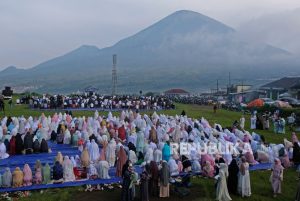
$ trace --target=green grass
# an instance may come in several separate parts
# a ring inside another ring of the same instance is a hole
[[[272,196],[272,189],[269,181],[270,171],[260,171],[250,172],[251,176],[252,196],[249,198],[242,198],[238,196],[232,196],[232,200],[240,200],[269,201],[273,200],[288,201],[294,200],[295,195],[298,182],[296,180],[297,174],[294,169],[289,169],[284,171],[284,180],[282,184],[282,190],[283,194],[274,199]],[[74,188],[54,189],[48,189],[41,194],[39,191],[32,192],[31,197],[19,199],[23,201],[28,200],[32,201],[39,200],[47,201],[58,200],[107,200],[114,201],[120,200],[120,189],[117,189],[112,192],[97,191],[95,192],[82,192],[82,187],[78,187]],[[206,106],[190,105],[176,104],[176,110],[162,111],[157,113],[162,113],[170,115],[180,114],[184,109],[189,117],[196,118],[205,117],[211,124],[215,123],[219,123],[224,127],[231,126],[234,120],[239,120],[242,113],[223,110],[218,110],[216,114],[213,113],[212,107]],[[201,178],[193,178],[193,186],[191,189],[191,193],[188,197],[181,199],[173,193],[171,193],[171,197],[163,200],[168,200],[172,201],[179,200],[202,201],[215,200],[215,196],[214,181],[212,180]],[[27,106],[23,105],[15,105],[10,109],[7,104],[6,111],[6,115],[15,116],[25,115],[26,117],[31,116],[37,116],[41,114],[41,111],[35,111],[29,110]],[[286,135],[275,134],[271,131],[264,131],[256,130],[256,133],[263,134],[268,142],[275,143],[282,143],[284,137],[285,138],[290,139],[291,134],[288,130]],[[89,111],[77,111],[72,114],[79,117],[83,115],[88,116],[93,115],[93,112]],[[249,130],[250,117],[246,115],[246,122],[245,129]],[[55,112],[45,112],[46,115],[51,115]],[[100,112],[101,115],[107,115],[107,112]],[[162,200],[157,198],[151,198],[151,200]],[[0,113],[0,117],[3,117],[3,113]],[[118,115],[118,113],[114,113],[114,115]],[[149,114],[152,112],[146,112]]]

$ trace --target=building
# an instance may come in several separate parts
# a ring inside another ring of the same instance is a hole
[[[171,89],[166,91],[165,90],[164,95],[169,96],[188,96],[189,94],[190,93],[182,89]]]
[[[242,92],[230,93],[228,95],[228,99],[230,102],[241,103],[246,103],[250,102],[255,99],[265,97],[266,93],[264,91],[258,90],[250,90]]]
[[[285,77],[280,79],[269,83],[260,87],[260,89],[266,92],[266,96],[275,100],[279,98],[280,94],[286,93],[295,98],[300,99],[300,77]]]
[[[227,92],[228,94],[233,93],[242,93],[246,91],[249,91],[252,87],[252,85],[232,85],[227,88]]]

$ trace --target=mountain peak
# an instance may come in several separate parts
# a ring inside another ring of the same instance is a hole
[[[163,42],[176,40],[176,38],[183,38],[192,36],[211,35],[221,35],[235,32],[234,29],[214,19],[196,12],[188,10],[179,10],[169,15],[134,35],[120,41],[115,45],[124,48],[131,47],[154,46],[156,47],[161,45]]]
[[[2,76],[3,75],[9,75],[18,73],[25,70],[26,69],[21,69],[14,66],[10,66],[6,68],[0,72]]]
[[[207,28],[211,30],[215,30],[217,29],[222,32],[229,32],[234,31],[233,28],[230,27],[212,18],[197,12],[189,10],[178,10],[161,20],[161,21],[166,20],[178,21],[179,19],[179,23],[186,23],[190,26],[196,26],[196,28],[206,27]]]
[[[196,16],[203,16],[208,17],[200,13],[194,11],[188,10],[179,10],[177,11],[176,11],[168,16],[175,15],[190,15],[193,16],[191,15]]]
[[[8,67],[2,70],[1,73],[14,71],[19,69],[15,66],[8,66]]]

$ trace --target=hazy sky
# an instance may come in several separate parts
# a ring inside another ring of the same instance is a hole
[[[300,7],[300,1],[294,0],[0,0],[0,69],[13,65],[24,68],[28,68],[54,57],[64,54],[84,44],[95,45],[100,48],[112,45],[121,39],[131,35],[150,25],[175,11],[184,9],[196,11],[216,19],[234,28],[245,22],[259,17],[263,15],[292,10]]]

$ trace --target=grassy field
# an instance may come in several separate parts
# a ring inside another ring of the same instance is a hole
[[[289,169],[284,171],[284,180],[282,186],[282,190],[283,194],[273,199],[271,185],[269,182],[270,171],[260,171],[250,172],[251,176],[252,196],[249,198],[242,198],[238,196],[232,196],[232,200],[249,200],[262,201],[260,200],[269,201],[273,200],[284,201],[293,201],[295,196],[298,181],[295,180],[297,175],[294,169]],[[115,201],[120,200],[120,189],[116,189],[111,192],[102,191],[88,192],[83,192],[83,187],[75,187],[77,188],[54,189],[45,190],[41,193],[40,191],[32,192],[31,197],[19,199],[22,200],[28,200],[32,201],[39,200],[47,201],[58,200],[104,200]],[[180,114],[184,110],[189,117],[196,118],[204,117],[211,123],[219,123],[223,126],[231,126],[234,120],[239,120],[241,113],[223,110],[218,110],[216,114],[213,113],[212,107],[205,107],[203,106],[176,104],[176,110],[166,111],[159,112],[170,115]],[[188,197],[181,199],[174,193],[171,193],[171,197],[163,200],[167,200],[172,201],[179,200],[202,201],[215,200],[215,196],[214,181],[209,179],[199,178],[193,178],[193,186],[191,189],[191,193]],[[6,111],[6,115],[14,116],[18,116],[22,115],[27,116],[37,116],[41,114],[41,111],[34,111],[30,110],[24,105],[14,105],[11,109],[7,106]],[[263,134],[268,142],[277,143],[282,143],[284,137],[290,139],[291,134],[288,130],[286,135],[275,134],[270,131],[254,131],[260,134]],[[93,115],[93,112],[89,111],[77,111],[72,114],[79,117],[83,115],[88,116]],[[250,116],[246,116],[246,129],[249,129]],[[45,112],[46,115],[50,115],[54,113],[53,111],[51,112]],[[107,112],[99,112],[103,115],[107,115]],[[162,200],[157,198],[152,198],[149,200]],[[4,113],[0,113],[0,117],[2,117]]]

